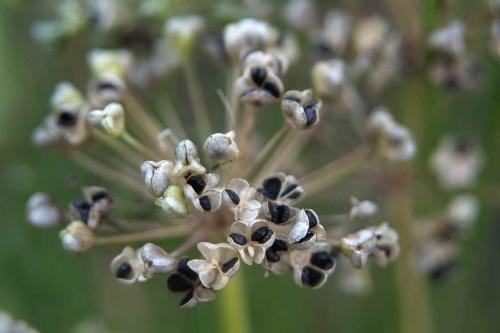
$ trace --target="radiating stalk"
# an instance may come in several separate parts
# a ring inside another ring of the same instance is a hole
[[[206,106],[202,91],[200,87],[199,77],[196,72],[192,59],[185,59],[182,66],[184,71],[188,91],[194,110],[194,114],[198,128],[199,128],[199,134],[203,141],[209,135],[211,131],[211,127],[210,120],[208,116],[207,106]]]

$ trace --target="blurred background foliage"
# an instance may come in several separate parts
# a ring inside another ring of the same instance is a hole
[[[82,184],[93,183],[94,178],[61,156],[36,149],[30,143],[30,133],[49,110],[48,99],[55,84],[61,80],[70,80],[82,86],[86,80],[85,41],[74,41],[59,50],[47,49],[32,40],[29,26],[36,19],[50,14],[50,1],[9,0],[0,2],[0,152],[0,200],[1,204],[0,241],[0,309],[28,322],[45,333],[69,332],[82,321],[99,321],[112,332],[216,332],[223,329],[219,302],[196,307],[190,311],[177,310],[178,297],[167,292],[164,279],[158,278],[149,283],[131,287],[117,284],[108,268],[110,259],[120,251],[119,247],[100,248],[82,257],[71,256],[62,249],[55,230],[39,231],[30,226],[25,219],[25,201],[36,190],[48,190],[59,198],[71,198],[77,191],[65,185],[66,175],[72,175]],[[445,90],[430,83],[424,71],[404,78],[376,102],[387,104],[401,121],[413,130],[419,146],[419,152],[411,171],[416,189],[409,192],[417,215],[431,214],[444,206],[451,196],[440,189],[427,167],[429,155],[441,138],[448,133],[471,136],[481,143],[486,155],[487,163],[482,173],[480,185],[473,191],[481,200],[481,217],[469,238],[462,242],[459,269],[450,279],[441,283],[427,283],[427,291],[435,332],[498,332],[500,325],[500,267],[497,262],[500,251],[500,119],[500,63],[486,53],[486,35],[489,28],[487,6],[483,1],[457,0],[448,14],[450,18],[461,18],[473,27],[470,47],[480,56],[484,77],[479,89],[471,92]],[[246,299],[252,332],[400,332],[403,288],[411,287],[396,283],[396,273],[401,262],[397,261],[386,270],[373,270],[373,291],[364,297],[342,293],[335,274],[321,290],[297,289],[291,278],[274,276],[264,279],[262,270],[243,268]],[[429,0],[424,1],[400,0],[410,8],[416,3],[421,10],[420,21],[427,32],[439,23],[439,1]],[[378,7],[370,1],[350,1],[363,8],[362,4],[370,2],[366,12],[376,12]],[[201,79],[208,81],[216,72],[210,68]],[[346,4],[339,1],[329,1],[329,6]],[[398,22],[397,12],[392,12],[394,22]],[[220,85],[224,85],[224,78],[219,74]],[[93,328],[85,332],[99,332]]]

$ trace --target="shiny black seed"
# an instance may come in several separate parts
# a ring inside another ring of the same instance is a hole
[[[251,240],[259,243],[262,244],[266,243],[273,235],[273,231],[267,227],[260,227],[260,228],[253,232],[252,237],[251,235]]]
[[[74,200],[71,204],[76,210],[77,211],[80,218],[83,222],[87,222],[88,221],[91,205],[91,204],[84,200]]]
[[[92,195],[92,200],[94,203],[106,198],[108,198],[108,193],[105,191],[100,191]]]
[[[212,207],[211,203],[208,197],[209,196],[204,196],[199,198],[199,202],[202,209],[206,211],[210,211]]]
[[[313,232],[309,230],[305,236],[297,242],[300,243],[307,242],[309,240],[314,236],[314,233]]]
[[[193,175],[187,179],[187,184],[191,186],[193,189],[198,195],[201,194],[206,186],[206,183],[204,177],[201,175]]]
[[[308,218],[309,222],[309,228],[313,228],[314,227],[318,224],[318,221],[315,215],[312,211],[308,210],[305,211],[305,212]]]
[[[235,266],[239,259],[237,258],[239,257],[235,257],[231,259],[230,260],[223,264],[221,269],[223,273],[225,273],[227,272]]]
[[[255,67],[250,70],[251,77],[254,82],[257,86],[261,86],[265,80],[267,76],[267,71],[265,68],[259,67]]]
[[[248,242],[247,241],[246,237],[240,234],[236,233],[231,233],[229,236],[236,244],[244,246],[242,245],[244,245]]]
[[[294,102],[301,103],[301,102],[300,98],[299,98],[295,96],[288,96],[283,99],[287,100],[294,101]]]
[[[280,179],[275,177],[274,177],[266,179],[263,183],[263,188],[259,189],[259,192],[267,198],[273,200],[277,199],[281,189],[282,183]]]
[[[178,274],[173,273],[167,280],[167,286],[170,291],[175,292],[183,292],[188,290],[192,288],[193,287],[192,283],[179,274]]]
[[[312,255],[310,259],[311,264],[324,270],[328,270],[332,268],[333,267],[335,263],[333,259],[328,252],[324,251],[320,251],[322,252],[317,252]]]
[[[288,245],[285,241],[278,239],[277,238],[271,247],[274,251],[288,251]]]
[[[278,262],[280,260],[280,256],[271,248],[268,248],[265,253],[267,261],[272,262]]]
[[[299,198],[302,194],[303,193],[301,189],[297,189],[297,190],[292,193],[293,194],[288,195],[288,198],[291,199],[295,199]]]
[[[97,88],[98,91],[117,91],[119,90],[117,86],[110,82],[103,81],[98,83]]]
[[[269,201],[268,206],[271,217],[271,221],[277,224],[282,224],[288,221],[288,220],[290,216],[290,209],[288,206],[284,205],[280,205],[270,202]]]
[[[301,276],[301,280],[302,284],[307,285],[311,287],[315,287],[319,285],[322,281],[324,277],[324,273],[318,271],[310,267],[304,267],[302,271]]]
[[[442,263],[438,266],[434,268],[428,273],[431,280],[436,281],[434,282],[441,281],[442,281],[446,279],[455,271],[457,262],[454,260],[450,260],[450,261]]]
[[[316,109],[308,107],[306,108],[304,108],[304,110],[306,117],[306,125],[307,127],[312,125],[316,123],[317,119],[317,113]]]
[[[191,289],[184,297],[181,301],[180,304],[181,307],[189,302],[193,297],[194,293],[194,289]]]
[[[177,271],[185,276],[189,279],[193,281],[197,280],[198,278],[198,274],[191,269],[187,264],[190,259],[186,257],[180,259],[177,266]]]
[[[227,194],[233,203],[234,205],[238,205],[240,203],[240,199],[238,195],[232,190],[227,189],[225,190]]]
[[[282,192],[281,197],[284,197],[291,192],[297,188],[298,186],[297,184],[293,184],[289,186]]]
[[[312,99],[306,102],[303,107],[305,108],[303,109],[308,108],[312,108],[317,105],[319,101],[317,99],[313,98]]]
[[[276,98],[279,98],[281,94],[281,92],[277,86],[270,82],[266,82],[262,87],[263,91],[264,90],[272,96]]]
[[[117,278],[125,279],[132,271],[132,267],[128,262],[124,262],[118,267],[115,274]]]
[[[72,113],[68,112],[61,112],[58,117],[57,122],[58,126],[65,128],[71,127],[75,125],[77,121],[77,117]]]

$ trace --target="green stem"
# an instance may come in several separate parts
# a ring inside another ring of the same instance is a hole
[[[217,302],[219,308],[221,327],[220,332],[227,333],[232,333],[236,332],[241,333],[250,333],[251,331],[245,294],[243,275],[241,272],[235,276],[222,291],[221,295]]]
[[[197,125],[200,131],[200,135],[203,140],[210,134],[211,130],[210,117],[209,119],[207,108],[201,87],[200,86],[199,77],[192,59],[186,58],[182,65],[184,72],[188,91],[194,110],[194,114]]]

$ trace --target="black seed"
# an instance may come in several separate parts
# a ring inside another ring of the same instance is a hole
[[[317,105],[319,101],[317,99],[313,98],[312,99],[306,102],[303,107],[305,108],[303,109],[307,108],[311,108]]]
[[[266,82],[262,87],[263,91],[264,90],[272,96],[276,98],[279,98],[281,94],[281,92],[277,86],[270,82]]]
[[[227,189],[225,190],[227,194],[233,203],[234,205],[238,205],[240,203],[240,199],[238,195],[232,190]]]
[[[128,262],[124,262],[118,267],[115,274],[117,278],[125,279],[132,271],[132,267]]]
[[[198,195],[202,193],[206,186],[206,183],[203,176],[201,175],[193,175],[187,179],[187,184],[191,186],[193,189]]]
[[[456,261],[454,260],[450,260],[452,261],[445,262],[438,266],[432,269],[429,273],[429,277],[434,281],[441,281],[449,277],[453,272],[456,268]]]
[[[71,127],[75,125],[77,121],[77,117],[72,113],[68,112],[61,112],[58,117],[57,122],[58,126],[65,128]]]
[[[221,269],[223,273],[225,273],[227,272],[235,266],[239,259],[237,258],[239,257],[234,257],[222,265],[222,269]]]
[[[283,99],[287,100],[294,101],[294,102],[301,103],[301,102],[300,98],[299,98],[295,96],[288,96]]]
[[[99,191],[92,196],[92,200],[94,203],[106,198],[108,198],[108,193],[105,191]]]
[[[204,196],[199,198],[199,202],[202,209],[206,211],[210,211],[212,207],[211,203],[208,197],[209,196]]]
[[[301,189],[297,188],[297,190],[293,192],[293,193],[288,196],[289,199],[295,199],[299,198],[302,194],[303,193]]]
[[[190,259],[186,257],[180,259],[177,266],[177,271],[185,276],[189,279],[193,281],[197,280],[198,278],[198,274],[191,269],[187,264]]]
[[[309,228],[313,228],[314,227],[318,224],[318,221],[315,215],[312,211],[308,210],[305,211],[305,212],[308,218],[309,222]]]
[[[271,248],[267,249],[265,254],[266,256],[267,261],[272,262],[278,262],[280,260],[280,256]]]
[[[253,67],[250,72],[252,80],[254,81],[256,85],[260,87],[263,83],[265,80],[267,76],[267,71],[265,68],[259,67]]]
[[[273,231],[267,227],[260,227],[260,228],[253,232],[252,237],[251,235],[251,240],[259,243],[262,244],[266,243],[273,235]]]
[[[318,286],[322,281],[324,277],[324,274],[310,267],[306,267],[302,269],[301,278],[301,282],[305,285],[307,285],[313,287]]]
[[[305,236],[297,242],[300,243],[302,243],[307,241],[311,239],[314,235],[314,233],[313,232],[309,230]]]
[[[173,273],[167,280],[167,286],[170,291],[175,292],[183,292],[188,290],[192,288],[193,286],[191,282],[187,280],[179,274],[178,274]]]
[[[272,222],[273,222],[277,224],[282,224],[288,221],[288,220],[290,216],[290,209],[288,206],[284,205],[280,205],[270,202],[269,201],[268,206],[271,217]]]
[[[263,188],[259,189],[259,192],[267,198],[273,200],[277,199],[278,196],[281,189],[282,183],[280,179],[275,177],[274,177],[266,179],[263,183]]]
[[[281,197],[284,197],[291,192],[297,188],[298,186],[297,184],[293,184],[289,186],[282,192]]]
[[[180,304],[181,307],[189,302],[193,297],[194,293],[194,289],[191,289],[184,297],[181,301]]]
[[[274,251],[288,251],[288,245],[285,241],[278,239],[277,238],[271,247]]]
[[[236,233],[231,233],[229,236],[236,244],[244,246],[247,242],[246,237],[240,234]]]
[[[74,200],[71,204],[76,210],[77,211],[80,218],[83,222],[87,222],[88,221],[91,205],[91,204],[84,200]]]
[[[103,91],[117,91],[119,90],[117,86],[110,82],[102,81],[103,82],[99,82],[97,86],[97,90],[102,92]]]
[[[306,117],[306,126],[308,127],[316,123],[317,119],[317,113],[316,109],[308,107],[306,108],[304,108],[304,110]]]
[[[321,252],[317,252],[312,255],[310,259],[311,264],[324,270],[328,270],[332,268],[333,267],[335,263],[333,259],[328,252],[322,251]]]

